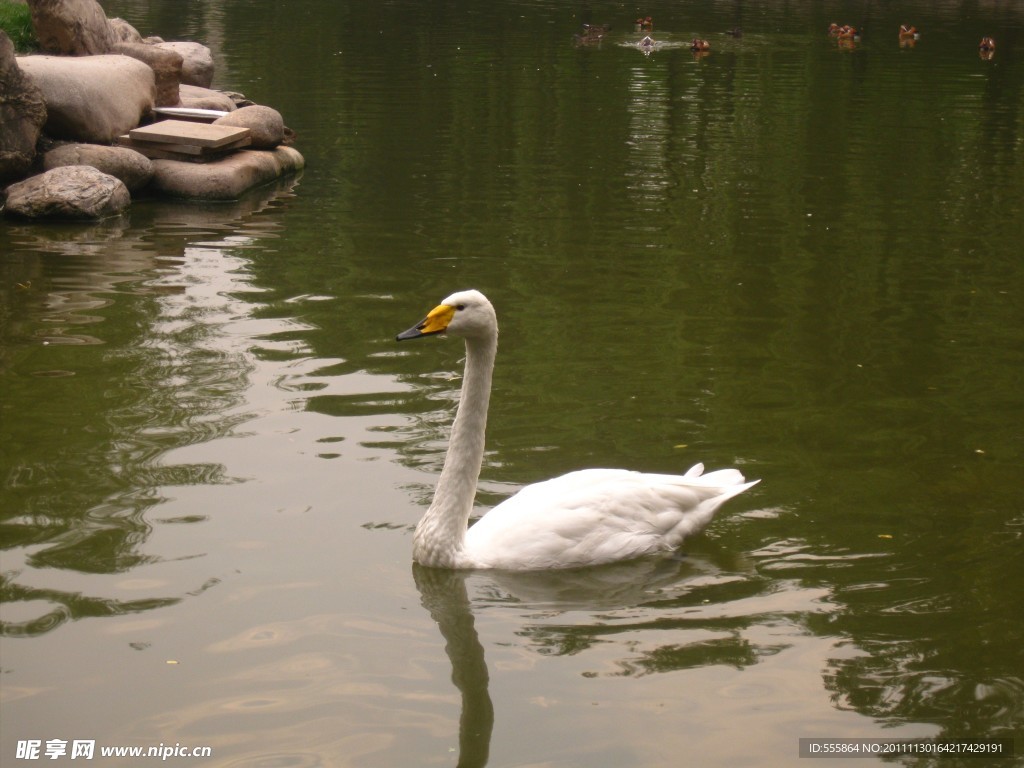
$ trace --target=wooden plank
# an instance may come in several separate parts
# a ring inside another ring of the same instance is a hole
[[[242,148],[251,145],[251,138],[247,136],[232,143],[218,147],[201,147],[193,145],[175,144],[160,142],[149,142],[132,139],[128,136],[122,136],[119,141],[120,145],[135,148],[143,148],[158,149],[165,152],[175,152],[183,154],[200,155],[214,153],[222,153]]]
[[[234,143],[217,148],[200,147],[134,140],[128,134],[118,137],[117,144],[134,150],[152,159],[171,159],[192,162],[206,162],[220,158],[251,144],[251,138],[247,136]]]
[[[124,135],[118,138],[118,145],[134,149],[145,154],[145,151],[151,149],[160,151],[164,156],[168,153],[185,154],[199,156],[205,148],[192,145],[180,145],[161,142],[140,141],[132,138],[128,135]]]
[[[132,129],[129,133],[130,138],[138,140],[162,143],[191,145],[216,148],[249,136],[249,129],[234,126],[206,124],[179,120],[164,120],[144,127]]]
[[[193,122],[211,123],[220,118],[231,113],[221,110],[197,108],[171,107],[155,107],[152,112],[161,119],[174,119]]]

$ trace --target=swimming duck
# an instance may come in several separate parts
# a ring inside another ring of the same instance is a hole
[[[841,40],[859,40],[860,34],[856,28],[849,24],[841,25],[833,23],[829,25],[828,33],[830,37]]]
[[[708,40],[698,38],[694,38],[691,42],[691,51],[696,52],[709,52],[711,47]]]
[[[646,53],[649,53],[654,50],[657,44],[655,40],[651,36],[647,35],[637,43],[637,47]]]
[[[635,23],[635,31],[648,33],[653,31],[653,24],[652,17],[648,16],[646,17],[638,18]]]
[[[990,37],[983,37],[979,44],[979,50],[985,52],[990,52],[994,51],[996,47],[994,39]]]
[[[902,48],[913,48],[918,40],[919,36],[916,27],[908,25],[901,25],[899,32],[899,46]]]
[[[675,551],[685,539],[706,526],[722,503],[753,486],[734,468],[705,473],[700,463],[682,475],[649,474],[620,469],[585,469],[522,488],[518,493],[494,507],[468,529],[485,448],[485,431],[499,328],[493,306],[481,292],[468,289],[448,296],[416,325],[395,337],[399,341],[443,334],[464,338],[466,354],[462,387],[445,460],[431,504],[415,528],[412,558],[422,566],[467,569],[536,570],[593,566]]]

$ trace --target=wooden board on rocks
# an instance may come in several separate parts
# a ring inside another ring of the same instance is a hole
[[[234,126],[206,124],[179,120],[165,120],[146,126],[133,129],[128,134],[131,139],[143,142],[202,147],[214,149],[230,145],[248,137],[250,132],[248,128],[242,128]]]
[[[126,134],[119,137],[116,143],[120,146],[130,148],[151,159],[168,159],[192,162],[203,163],[222,158],[235,151],[251,145],[251,138],[247,136],[233,143],[215,148],[135,140]]]
[[[192,122],[210,123],[231,113],[223,110],[196,108],[173,107],[156,107],[152,110],[158,119],[171,119]]]

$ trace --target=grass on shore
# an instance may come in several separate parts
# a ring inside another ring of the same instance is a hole
[[[6,0],[0,0],[0,28],[12,39],[16,53],[26,53],[39,50],[39,45],[31,21],[30,11],[27,5]]]

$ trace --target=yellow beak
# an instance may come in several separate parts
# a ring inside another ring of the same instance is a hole
[[[442,304],[432,309],[421,322],[396,336],[397,341],[412,339],[445,332],[456,311],[455,307]]]

